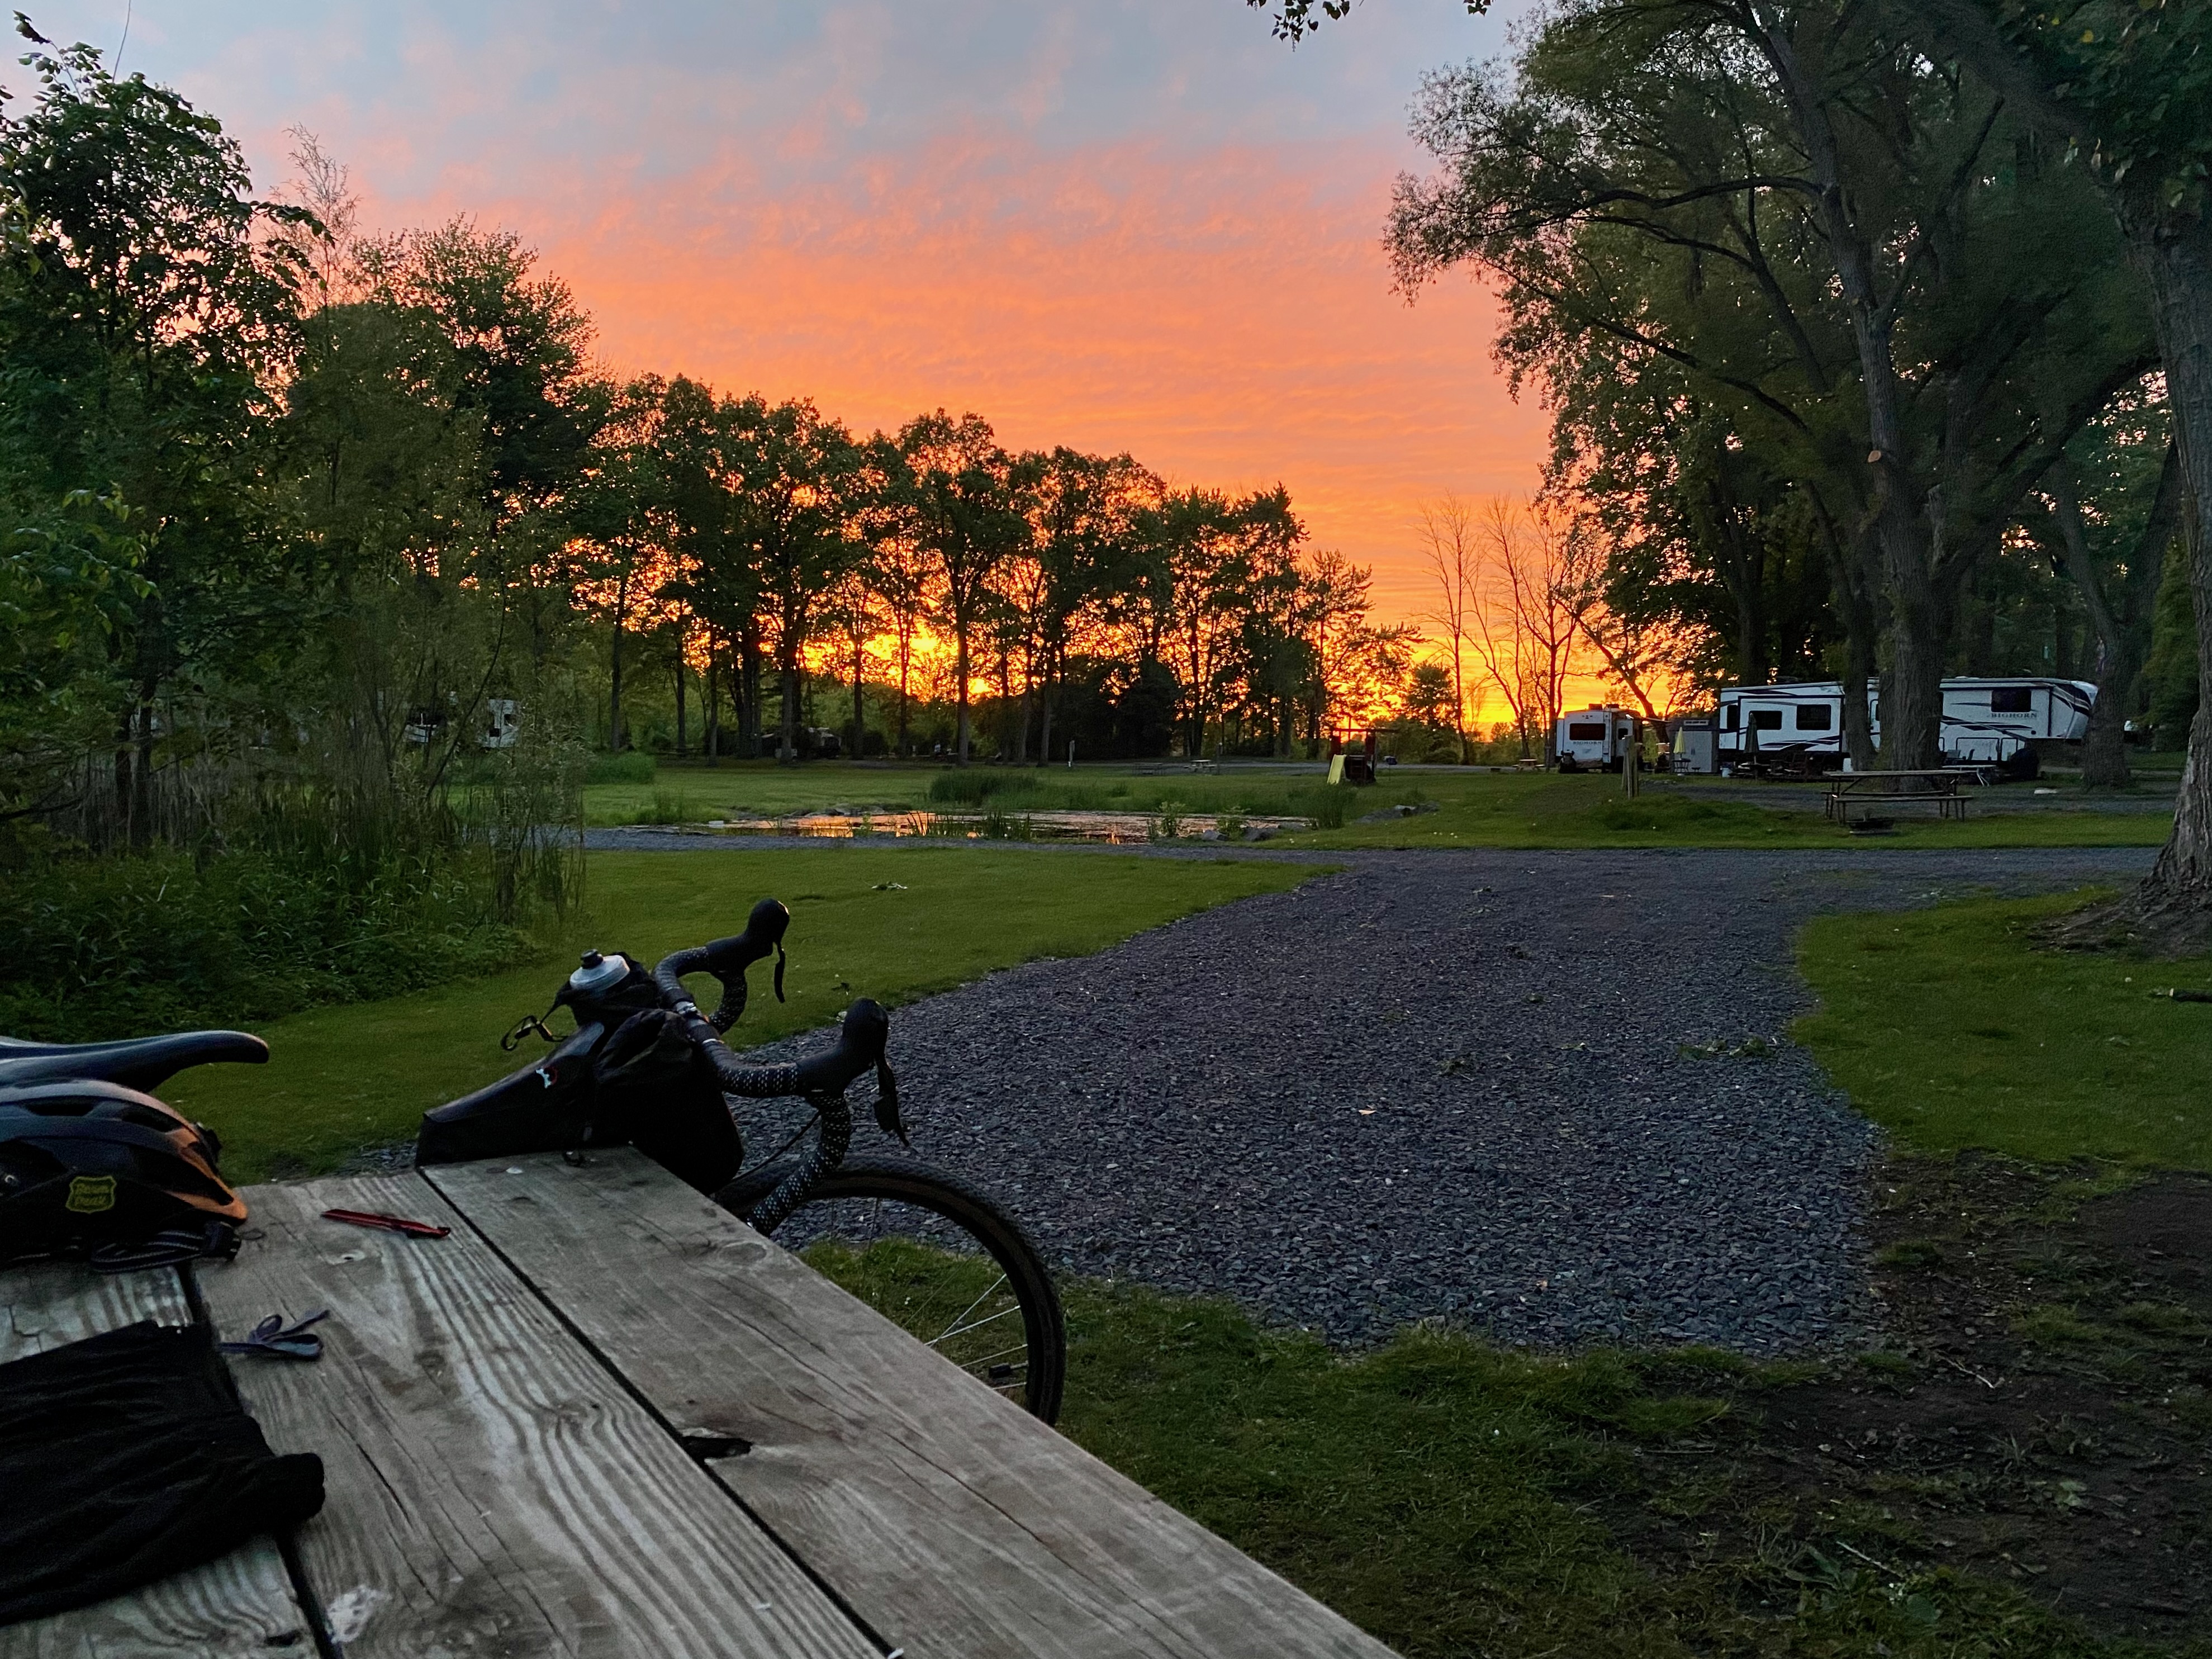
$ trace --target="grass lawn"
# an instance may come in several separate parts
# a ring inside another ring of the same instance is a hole
[[[411,1138],[421,1111],[514,1070],[520,1060],[501,1052],[497,1039],[525,1013],[544,1012],[575,951],[589,944],[639,952],[647,963],[672,949],[738,930],[758,896],[780,896],[793,909],[785,1005],[775,1002],[765,968],[755,969],[753,996],[733,1043],[758,1042],[828,1023],[857,994],[896,1005],[1033,958],[1089,954],[1151,927],[1234,899],[1290,887],[1317,872],[1313,868],[1227,859],[1190,861],[960,848],[874,852],[842,848],[692,854],[592,854],[587,871],[589,921],[532,966],[386,1001],[315,1009],[264,1027],[273,1055],[265,1067],[209,1067],[185,1073],[163,1087],[164,1098],[214,1127],[225,1140],[225,1170],[236,1182],[325,1171],[356,1151]]]
[[[1379,1351],[1346,1356],[1305,1333],[1262,1328],[1228,1304],[1095,1282],[1064,1282],[1071,1338],[1070,1385],[1061,1431],[1118,1469],[1346,1615],[1409,1659],[1498,1656],[1626,1659],[1761,1653],[1926,1659],[2111,1652],[2013,1590],[1939,1566],[1916,1523],[1875,1505],[1842,1504],[1817,1480],[1747,1477],[1745,1438],[1766,1417],[1800,1413],[1821,1366],[1751,1364],[1714,1352],[1550,1356],[1504,1350],[1464,1335],[1415,1329]],[[878,1305],[895,1305],[912,1249],[822,1244],[806,1252],[811,1263]],[[1660,1568],[1622,1546],[1656,1525],[1707,1540],[1690,1559]],[[1875,1574],[1858,1568],[1852,1550],[1917,1565]],[[993,1270],[976,1263],[975,1291],[986,1291]],[[1843,1389],[1870,1372],[1847,1362]]]
[[[1424,773],[1360,792],[1352,817],[1418,797],[1434,801],[1437,811],[1370,823],[1355,822],[1297,836],[1290,844],[1322,848],[1463,847],[1516,848],[1718,847],[1826,848],[1845,844],[1883,848],[1968,848],[2033,846],[2162,845],[2171,831],[2171,815],[2076,810],[1990,813],[1947,823],[1900,811],[1895,834],[1854,840],[1825,820],[1808,792],[1777,793],[1789,805],[1777,810],[1736,799],[1701,798],[1699,782],[1650,782],[1638,800],[1626,799],[1620,778],[1601,775]]]
[[[1447,769],[1390,774],[1371,788],[1328,790],[1318,766],[1298,771],[1231,767],[1220,775],[1164,773],[1123,763],[1037,769],[855,766],[823,762],[793,768],[747,761],[718,768],[662,766],[652,781],[592,785],[586,789],[586,819],[593,825],[782,815],[831,808],[970,811],[987,803],[1005,814],[1071,809],[1152,813],[1171,811],[1305,817],[1339,824],[1299,834],[1287,844],[1318,848],[1835,847],[1847,839],[1824,819],[1809,792],[1777,790],[1778,807],[1700,796],[1701,783],[1654,781],[1637,802],[1626,800],[1618,777]],[[1893,848],[1966,848],[2048,846],[2161,845],[2170,833],[2170,814],[2100,811],[2068,799],[2053,810],[1982,813],[1960,822],[1938,822],[1900,812],[1895,834],[1850,844]],[[1370,823],[1362,815],[1423,802],[1437,810]]]
[[[2126,1164],[2212,1170],[2212,1114],[2204,1105],[2204,1079],[2212,1073],[2212,1006],[2175,1002],[2150,994],[2175,987],[2212,990],[2212,957],[2172,963],[2118,954],[2049,951],[2031,947],[2035,925],[2084,902],[2080,894],[2022,901],[1979,901],[1900,914],[1850,914],[1816,919],[1802,935],[1798,964],[1822,1005],[1792,1031],[1861,1109],[1917,1149],[1941,1153],[1976,1147],[2046,1163],[2089,1157]]]

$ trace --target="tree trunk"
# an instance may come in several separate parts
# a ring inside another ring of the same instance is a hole
[[[2184,521],[2192,610],[2197,626],[2199,705],[2191,726],[2172,834],[2147,878],[2131,893],[2112,904],[2097,907],[2057,930],[2059,939],[2069,944],[2099,945],[2124,940],[2174,955],[2191,954],[2212,944],[2212,697],[2202,694],[2212,685],[2212,549],[2203,533],[2198,504],[2212,499],[2212,223],[2200,218],[2166,222],[2154,210],[2118,201],[2116,209],[2133,263],[2148,289],[2165,367],[2168,401],[2187,501]]]
[[[865,756],[865,637],[856,633],[854,638],[853,677],[853,731],[851,760],[858,761]]]
[[[708,659],[704,680],[705,718],[702,738],[708,766],[718,767],[720,750],[720,655],[711,632],[708,637]]]
[[[686,684],[687,677],[683,652],[683,641],[679,631],[674,670],[675,678],[675,701],[677,731],[677,754],[680,758],[687,754],[686,700]]]
[[[894,752],[902,754],[907,751],[910,704],[910,679],[912,646],[911,631],[901,633],[898,644],[899,675]]]
[[[957,712],[956,764],[965,768],[969,758],[970,722],[969,687],[969,657],[967,621],[964,617],[955,616],[956,660],[955,664]]]
[[[1941,764],[1942,683],[1944,664],[1942,615],[1935,585],[1929,578],[1925,550],[1917,536],[1907,533],[1884,546],[1887,584],[1891,606],[1891,656],[1881,714],[1881,765],[1892,771],[1925,769]]]
[[[762,699],[763,647],[758,625],[749,618],[740,635],[742,696],[740,747],[745,757],[757,759],[762,756],[763,732]]]
[[[1841,678],[1842,702],[1842,728],[1844,750],[1855,772],[1873,770],[1879,764],[1869,692],[1876,675],[1875,630],[1870,606],[1854,598],[1845,603],[1844,666]]]
[[[2082,746],[2082,781],[2085,787],[2125,787],[2132,781],[2125,740],[2127,718],[2126,696],[2142,667],[2141,655],[2134,653],[2118,657],[2107,654],[2106,673],[2100,678]]]
[[[2059,560],[2081,594],[2084,608],[2100,645],[2097,690],[2082,752],[2084,787],[2125,787],[2130,781],[2124,730],[2135,687],[2149,654],[2157,592],[2162,580],[2167,549],[2182,519],[2183,492],[2179,450],[2170,443],[2151,511],[2134,546],[2129,550],[2115,593],[2107,595],[2089,544],[2087,527],[2062,464],[2051,478]]]
[[[622,645],[625,624],[629,571],[627,563],[618,581],[614,616],[614,625],[611,649],[611,684],[609,749],[610,753],[620,753],[623,748],[622,712]]]
[[[799,759],[799,736],[803,696],[800,678],[801,672],[794,646],[787,646],[781,654],[780,674],[780,726],[779,759],[788,763]]]
[[[1054,708],[1054,669],[1056,665],[1052,656],[1048,655],[1039,693],[1041,729],[1038,759],[1040,766],[1051,763],[1051,739]]]

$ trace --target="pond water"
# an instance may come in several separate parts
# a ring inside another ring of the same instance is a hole
[[[1120,845],[1171,839],[1243,839],[1255,830],[1263,836],[1313,828],[1310,818],[1203,813],[1176,815],[1091,811],[990,811],[957,813],[909,811],[808,813],[781,817],[757,817],[709,820],[702,823],[622,826],[631,830],[724,836],[772,836],[843,840],[874,836],[1093,842]]]

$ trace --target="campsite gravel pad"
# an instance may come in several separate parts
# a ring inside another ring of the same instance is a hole
[[[1833,1096],[1809,1057],[1781,1039],[1810,998],[1790,966],[1791,935],[1816,910],[1914,904],[1980,890],[2039,891],[2140,873],[2149,850],[1755,854],[1731,851],[1352,854],[1346,872],[1190,917],[1092,957],[1027,964],[896,1013],[892,1044],[919,1154],[965,1170],[1005,1199],[1056,1261],[1078,1272],[1229,1297],[1343,1340],[1376,1340],[1412,1320],[1443,1315],[1516,1342],[1705,1342],[1755,1353],[1812,1346],[1844,1334],[1861,1312],[1861,1185],[1877,1131]]]

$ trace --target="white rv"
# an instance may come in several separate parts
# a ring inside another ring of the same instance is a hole
[[[1633,713],[1609,704],[1563,714],[1556,723],[1553,759],[1560,771],[1571,772],[1586,769],[1619,770],[1638,741],[1638,719]]]
[[[2032,776],[2052,744],[2078,743],[2085,735],[2096,688],[2080,681],[2024,678],[1955,678],[1942,681],[1942,753],[1947,764],[1996,763]],[[1728,771],[1756,764],[1818,770],[1844,765],[1842,689],[1837,682],[1724,688],[1719,694],[1714,769]],[[1876,688],[1868,689],[1869,725],[1878,743],[1881,731]]]
[[[2091,683],[2050,678],[1951,678],[1942,682],[1942,746],[1947,760],[1965,763],[2008,761],[2024,746],[2043,754],[2055,743],[2080,743],[2086,736],[2097,689]]]

